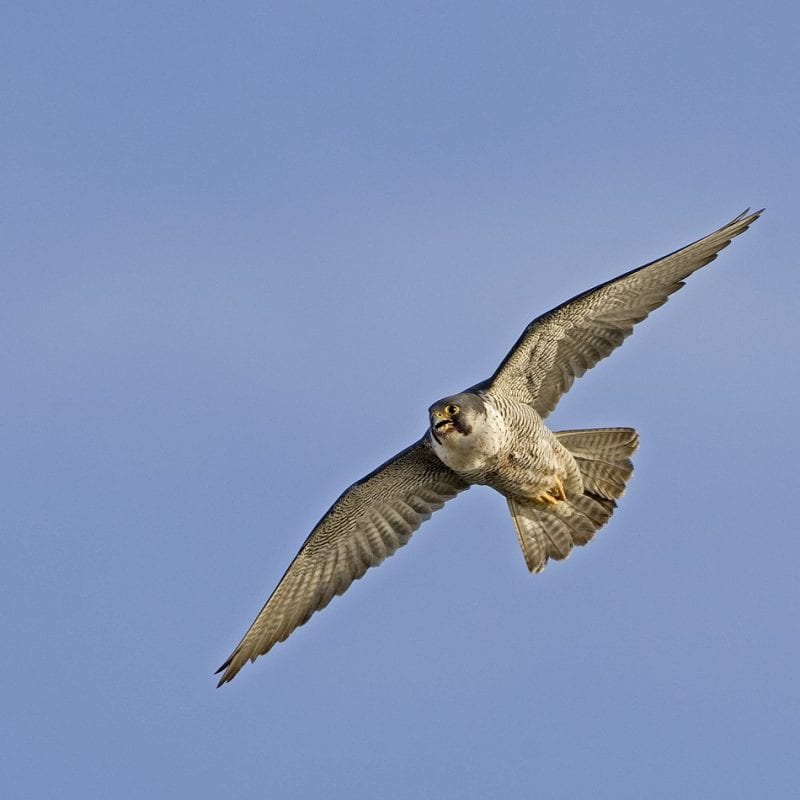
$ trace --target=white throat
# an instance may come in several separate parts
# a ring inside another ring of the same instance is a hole
[[[434,451],[443,463],[456,472],[463,473],[487,468],[503,446],[507,435],[507,427],[502,417],[490,402],[485,401],[486,416],[475,421],[469,434],[451,433],[447,435],[439,442],[432,436],[431,441]]]

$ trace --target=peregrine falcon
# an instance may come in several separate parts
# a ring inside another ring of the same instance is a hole
[[[734,238],[745,231],[762,213],[746,211],[715,232],[675,252],[585,291],[531,322],[490,378],[429,407],[428,427],[421,439],[345,490],[311,532],[258,616],[218,673],[223,673],[218,686],[230,681],[248,660],[253,661],[283,640],[353,582],[409,541],[411,534],[443,504],[474,484],[488,485],[505,496],[528,570],[539,573],[550,559],[566,559],[574,546],[586,544],[611,516],[633,470],[630,458],[638,446],[638,433],[629,427],[552,432],[543,422],[575,380],[618,347],[638,323],[679,289],[689,275],[712,261]]]

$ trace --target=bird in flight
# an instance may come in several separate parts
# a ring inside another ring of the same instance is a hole
[[[610,518],[633,470],[630,458],[638,446],[637,432],[630,428],[551,431],[543,422],[575,380],[621,345],[636,324],[666,302],[690,274],[714,260],[719,252],[758,218],[762,212],[744,212],[728,224],[688,246],[581,293],[531,322],[490,378],[429,406],[428,428],[422,438],[346,489],[314,528],[247,632],[220,669],[219,686],[233,679],[246,662],[268,652],[364,574],[409,541],[413,532],[447,501],[474,484],[488,485],[505,497],[528,570],[539,573],[550,559],[565,559],[575,545],[585,545]]]

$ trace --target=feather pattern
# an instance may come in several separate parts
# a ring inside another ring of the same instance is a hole
[[[542,418],[547,417],[575,380],[621,345],[636,324],[646,318],[651,311],[665,303],[670,295],[682,287],[686,277],[716,258],[717,254],[756,220],[762,212],[749,213],[745,211],[719,230],[669,255],[624,274],[576,296],[531,322],[491,378],[477,388],[510,396],[532,405]]]
[[[423,438],[347,489],[312,531],[248,631],[220,669],[220,685],[232,679],[245,663],[270,650],[360,577],[408,542],[414,531],[448,500],[474,483],[489,485],[506,497],[528,568],[538,573],[550,559],[565,559],[575,545],[585,545],[611,516],[633,470],[630,459],[639,441],[634,429],[620,428],[551,432],[543,421],[574,381],[619,346],[638,323],[682,286],[687,276],[709,262],[761,214],[745,212],[721,229],[667,256],[582,293],[531,322],[490,379],[430,407],[430,429]]]
[[[248,631],[218,672],[223,673],[218,685],[231,680],[246,662],[268,652],[274,644],[284,640],[317,611],[325,607],[335,595],[341,594],[371,567],[376,566],[407,542],[415,530],[447,501],[470,485],[438,460],[425,436],[345,491],[313,530]]]

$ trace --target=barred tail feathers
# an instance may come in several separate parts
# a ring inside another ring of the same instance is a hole
[[[611,516],[616,506],[616,499],[622,496],[634,468],[630,460],[638,445],[638,434],[632,428],[608,428],[556,432],[557,438],[572,454],[580,470],[584,486],[583,495],[568,494],[566,500],[548,506],[508,498],[508,505],[528,568],[532,572],[541,572],[550,557],[559,560],[566,558],[574,546],[586,544]]]

